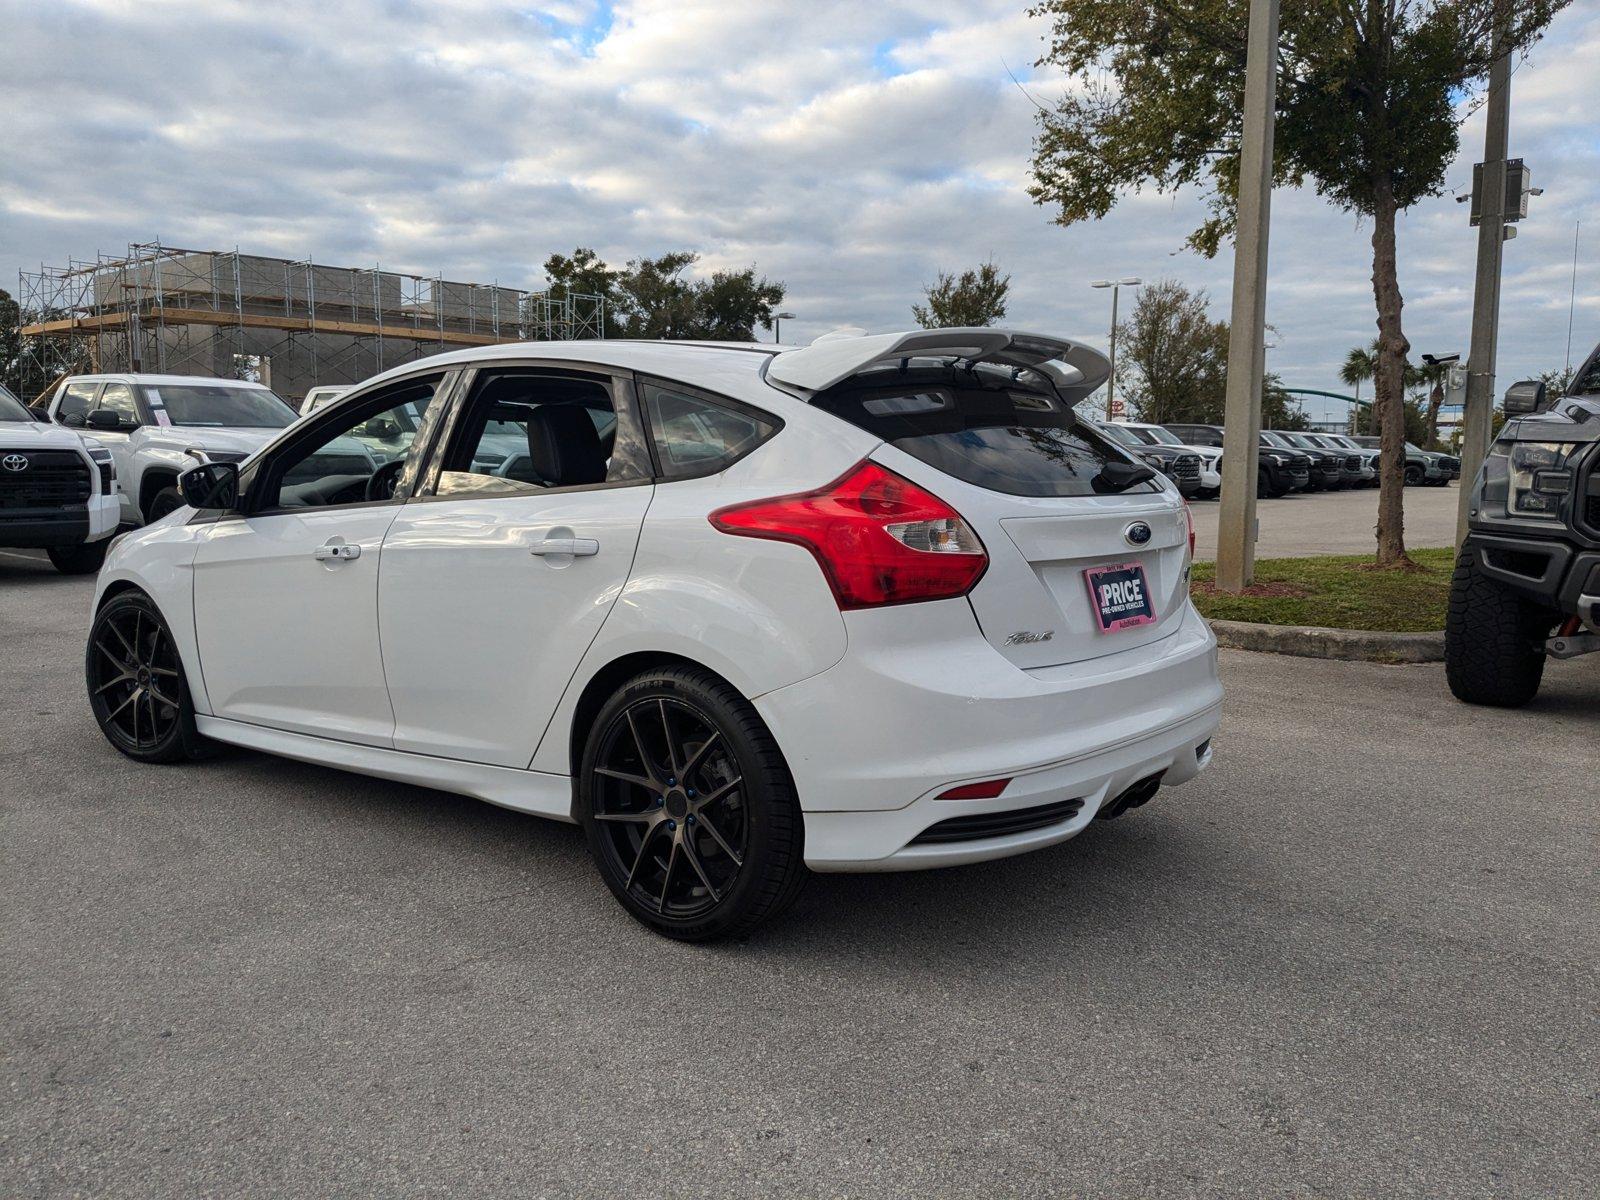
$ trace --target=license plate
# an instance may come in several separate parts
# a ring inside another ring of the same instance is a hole
[[[1084,573],[1091,600],[1091,608],[1096,617],[1100,632],[1108,633],[1153,623],[1156,619],[1143,566],[1138,563],[1120,563],[1087,569]]]

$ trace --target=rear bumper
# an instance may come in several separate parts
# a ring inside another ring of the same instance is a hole
[[[1082,829],[1105,803],[1152,774],[1173,785],[1195,776],[1210,757],[1200,750],[1217,729],[1221,696],[1214,636],[1191,606],[1176,632],[1154,643],[1088,661],[1032,671],[1016,668],[982,639],[964,600],[917,605],[915,636],[894,626],[908,618],[892,609],[849,613],[850,649],[838,665],[808,680],[768,693],[754,702],[785,753],[806,815],[806,863],[821,871],[892,871],[949,865],[1002,857],[1062,841]],[[1001,812],[1077,799],[1083,806],[1067,820],[1028,832],[970,841],[912,844],[924,830],[949,818]],[[970,801],[936,799],[953,786],[1002,777],[1012,780],[998,798]]]

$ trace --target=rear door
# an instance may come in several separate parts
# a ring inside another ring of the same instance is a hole
[[[507,767],[526,767],[577,665],[595,637],[628,577],[654,484],[629,381],[605,373],[509,366],[479,368],[419,495],[398,516],[384,540],[378,611],[396,749]]]
[[[1181,498],[1160,477],[1120,489],[1102,473],[1109,464],[1134,461],[1037,380],[1023,384],[1010,373],[979,368],[900,372],[898,381],[877,386],[865,375],[814,398],[812,402],[885,438],[873,458],[951,503],[983,539],[991,566],[968,597],[986,640],[1018,667],[1034,668],[1095,659],[1156,641],[1177,630],[1187,601],[1188,523]]]

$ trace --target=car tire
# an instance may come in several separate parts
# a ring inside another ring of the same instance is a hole
[[[186,502],[177,487],[168,487],[160,490],[153,495],[147,507],[145,514],[146,523],[152,523],[183,506]]]
[[[698,667],[674,666],[644,671],[625,682],[602,707],[591,726],[580,760],[577,813],[602,878],[630,915],[657,932],[685,942],[744,936],[790,906],[807,878],[803,860],[803,822],[793,781],[776,743],[751,705],[726,683]]]
[[[1408,465],[1404,471],[1404,486],[1418,486],[1425,482],[1424,471],[1420,466]]]
[[[1257,499],[1274,498],[1279,494],[1273,489],[1270,477],[1265,470],[1258,470],[1257,493]]]
[[[1464,551],[1453,574],[1446,621],[1445,656],[1446,675],[1451,692],[1462,702],[1493,707],[1520,707],[1533,699],[1539,689],[1546,660],[1545,642],[1556,616],[1475,569],[1472,551]]]
[[[104,736],[119,752],[145,763],[171,763],[205,756],[210,746],[196,729],[193,704],[171,631],[155,604],[141,591],[125,591],[109,599],[94,616],[87,645],[85,670],[91,708]]]
[[[47,555],[58,572],[67,575],[97,574],[103,564],[110,539],[104,538],[98,541],[69,546],[47,548]]]

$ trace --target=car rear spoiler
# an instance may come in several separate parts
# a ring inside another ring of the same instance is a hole
[[[767,381],[814,394],[875,365],[912,357],[951,357],[1033,370],[1047,376],[1071,404],[1096,390],[1110,376],[1110,361],[1097,350],[1062,339],[1017,331],[980,327],[966,327],[859,336],[824,337],[806,347],[781,352],[770,359],[766,372]]]

